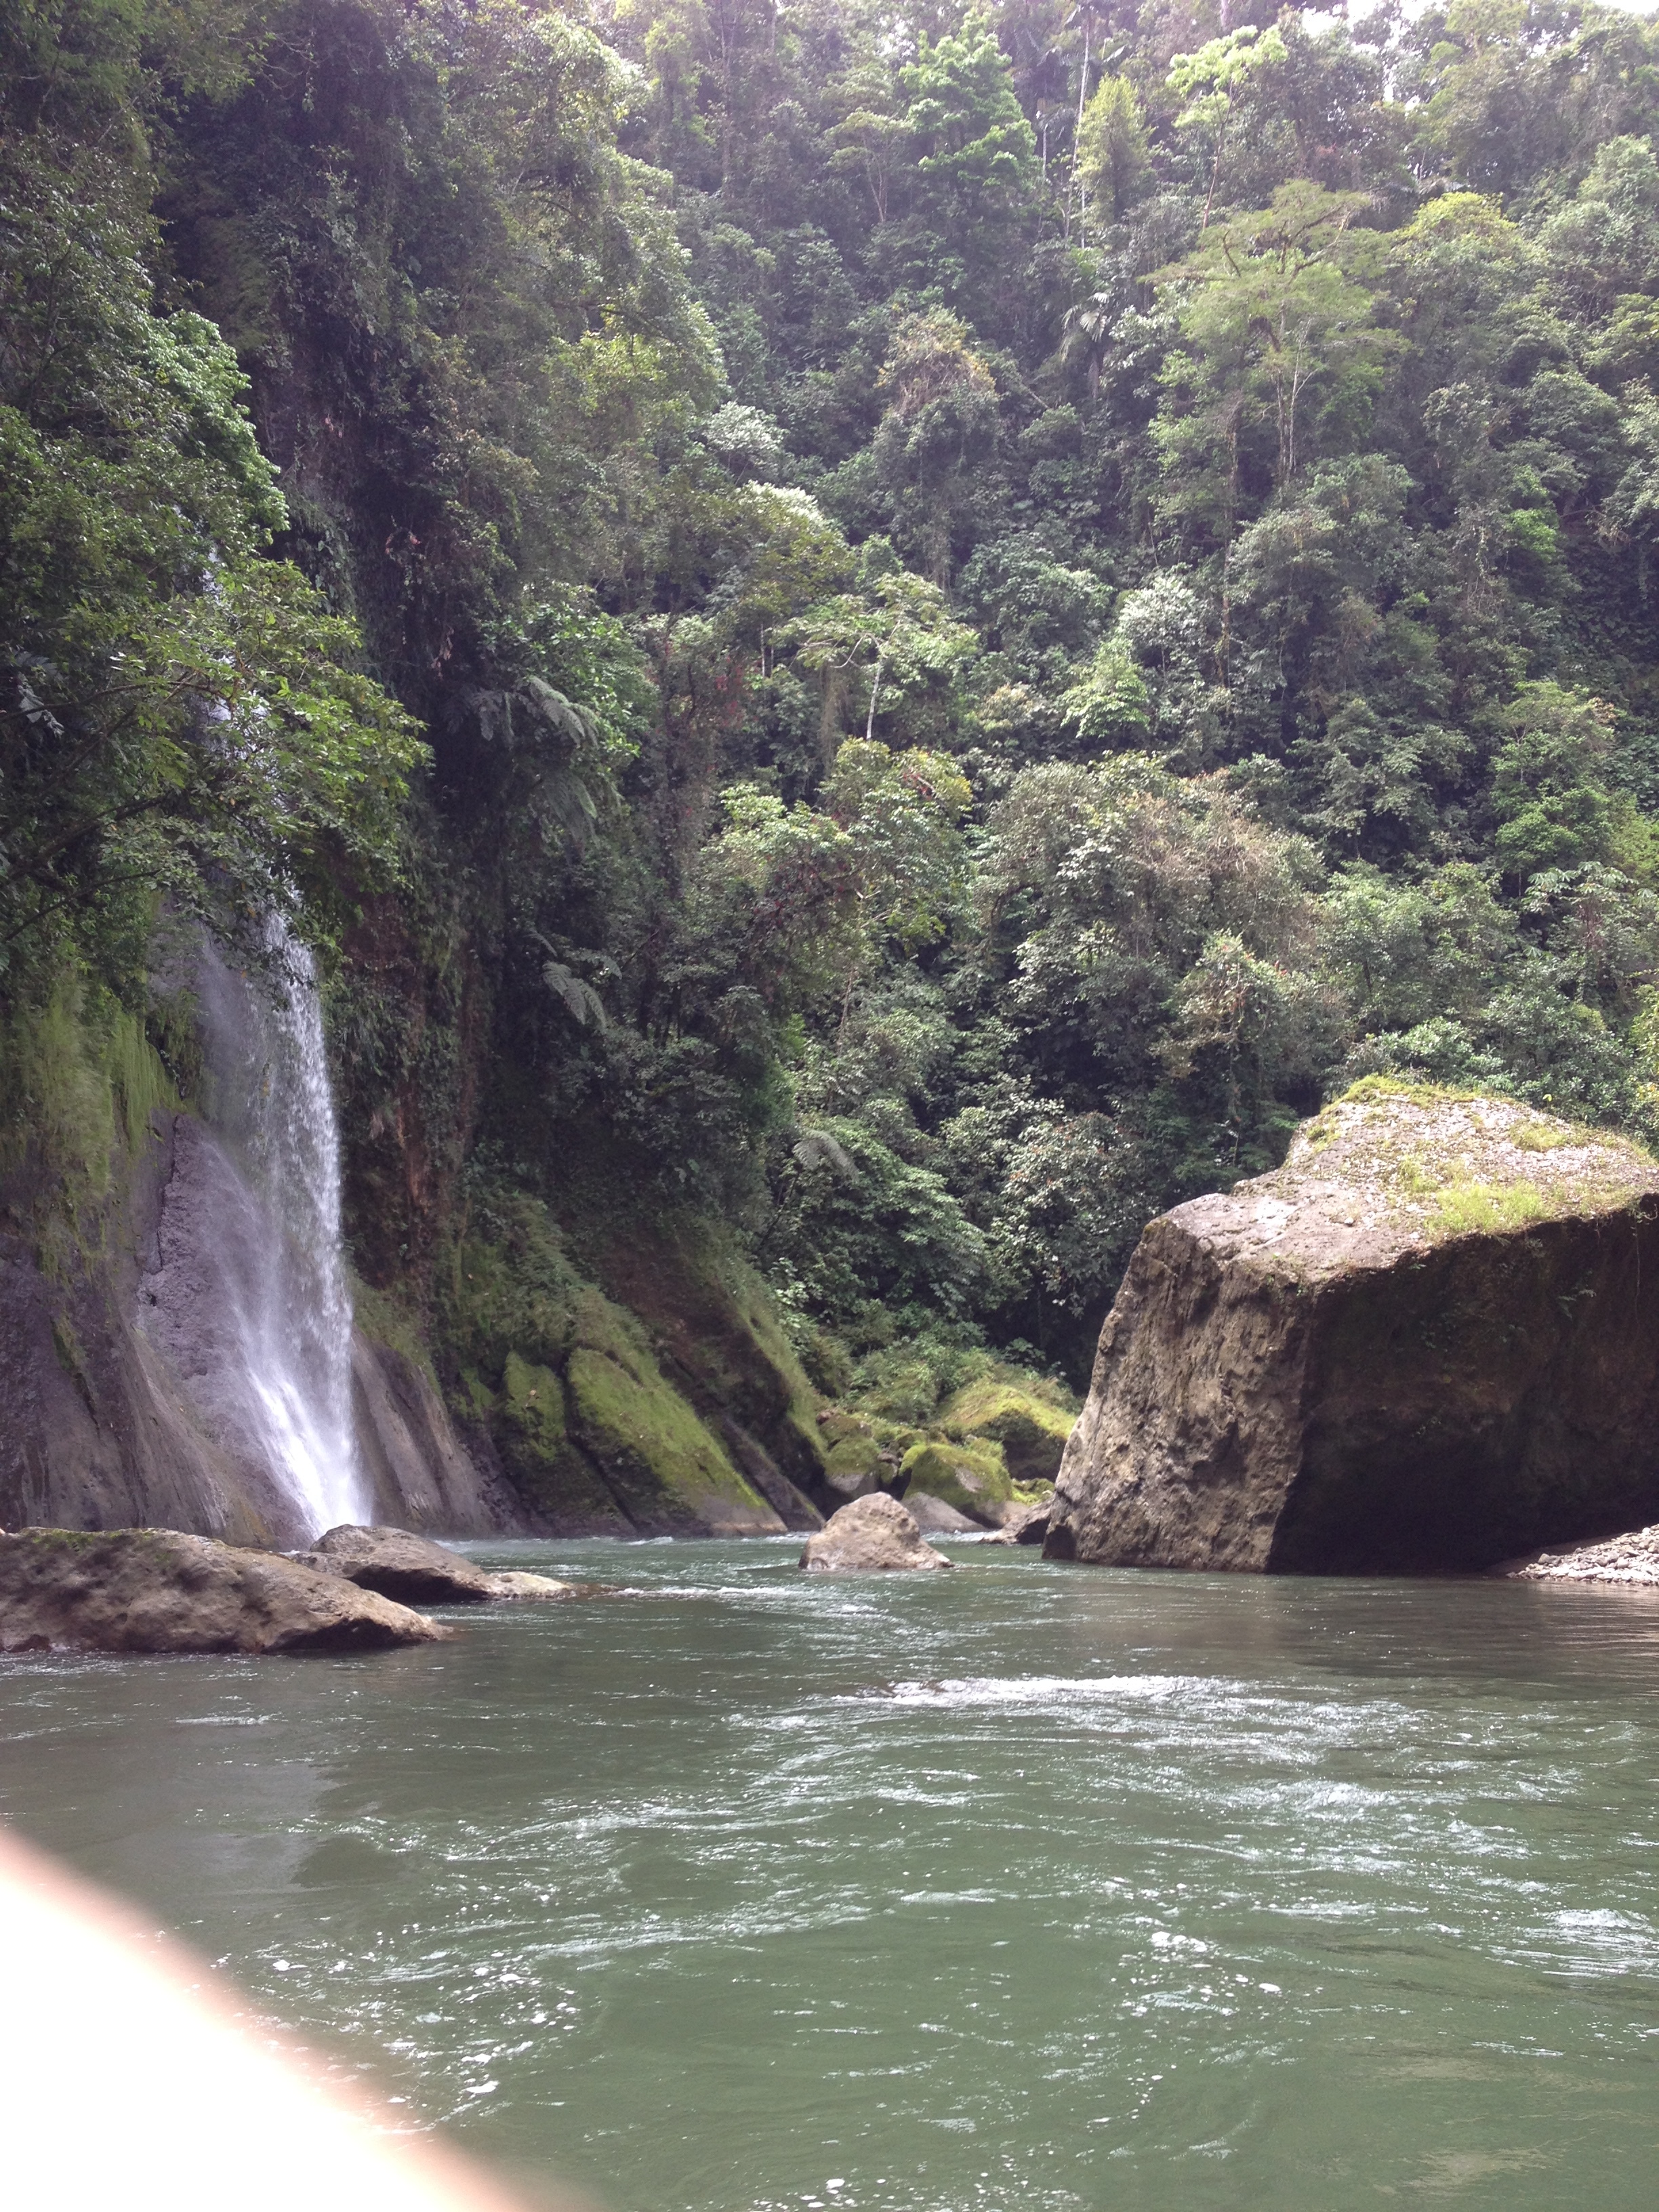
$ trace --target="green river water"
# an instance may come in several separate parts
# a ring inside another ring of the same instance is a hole
[[[313,1662],[13,1659],[0,1667],[0,1814],[179,1930],[274,2016],[514,2175],[566,2177],[615,2212],[1093,2212],[1413,2203],[1651,2212],[1659,2187],[1659,1595],[1484,1583],[1267,1580],[1100,1572],[964,1545],[949,1577],[801,1577],[792,1542],[476,1547],[477,1556],[606,1585],[586,1602],[490,1610],[447,1647]]]

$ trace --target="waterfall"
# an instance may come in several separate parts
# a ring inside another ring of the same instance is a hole
[[[306,1541],[331,1525],[374,1517],[355,1440],[351,1398],[351,1307],[342,1251],[340,1151],[313,958],[280,917],[264,923],[261,964],[239,970],[210,943],[199,949],[190,980],[205,1060],[202,1122],[180,1121],[143,1319],[146,1333],[162,1346],[209,1433],[265,1502],[267,1518],[278,1540]]]

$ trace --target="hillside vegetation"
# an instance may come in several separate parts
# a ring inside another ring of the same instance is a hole
[[[319,955],[347,1152],[352,1264],[415,1318],[455,1405],[511,1427],[524,1365],[566,1356],[579,1276],[616,1285],[636,1222],[774,1310],[814,1385],[878,1424],[928,1424],[954,1392],[1042,1370],[1073,1381],[1146,1218],[1279,1161],[1296,1121],[1370,1074],[1482,1090],[1650,1140],[1659,1123],[1659,31],[1578,0],[1474,0],[1349,21],[1154,0],[877,8],[866,1],[0,0],[0,1150],[36,1209],[89,1170],[99,1117],[191,1090],[189,1019],[164,988],[156,932],[198,916],[234,941],[282,905]]]

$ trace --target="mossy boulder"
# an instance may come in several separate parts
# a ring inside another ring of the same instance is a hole
[[[1090,1395],[1064,1457],[1046,1549],[1049,1555],[1127,1565],[1322,1572],[1475,1570],[1549,1546],[1607,1534],[1659,1518],[1659,1164],[1628,1140],[1546,1116],[1515,1101],[1369,1079],[1299,1131],[1282,1170],[1182,1206],[1148,1225],[1103,1330]]]
[[[1000,1525],[1004,1509],[1014,1503],[1014,1492],[999,1447],[994,1444],[960,1444],[935,1440],[918,1442],[906,1452],[899,1466],[899,1493],[908,1499],[913,1492],[930,1495],[973,1520],[992,1526]]]
[[[941,1407],[938,1421],[947,1435],[960,1442],[988,1442],[1000,1445],[1010,1476],[1016,1483],[1052,1482],[1057,1474],[1064,1449],[1076,1419],[1076,1409],[1058,1387],[994,1371],[962,1387]]]
[[[881,1447],[873,1436],[858,1428],[850,1428],[831,1445],[827,1460],[826,1478],[830,1486],[844,1499],[861,1496],[883,1486],[893,1468],[883,1460]]]

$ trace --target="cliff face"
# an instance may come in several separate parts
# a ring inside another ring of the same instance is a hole
[[[1631,1528],[1659,1516],[1659,1166],[1634,1146],[1504,1102],[1370,1082],[1303,1127],[1281,1171],[1180,1206],[1148,1226],[1103,1331],[1089,1398],[1062,1462],[1047,1555],[1106,1564],[1308,1572],[1471,1571],[1545,1546]]]
[[[374,1522],[445,1535],[527,1533],[636,1534],[767,1534],[817,1526],[821,1462],[810,1391],[757,1292],[747,1298],[689,1247],[635,1233],[615,1239],[616,1289],[633,1300],[624,1307],[572,1272],[543,1315],[532,1300],[479,1348],[479,1364],[452,1384],[465,1418],[454,1419],[424,1340],[393,1302],[359,1285],[350,1352],[350,1419],[364,1489],[361,1510]],[[194,1113],[167,1108],[112,1153],[102,1196],[77,1210],[63,1199],[46,1235],[21,1202],[0,1223],[0,1528],[161,1526],[249,1544],[295,1546],[313,1537],[249,1423],[236,1311],[267,1255],[217,1134]]]
[[[256,1544],[299,1542],[315,1532],[295,1522],[293,1504],[228,1413],[215,1413],[215,1387],[234,1364],[224,1338],[234,1276],[236,1218],[223,1190],[212,1136],[192,1114],[158,1112],[137,1150],[118,1159],[106,1201],[83,1219],[79,1240],[61,1239],[47,1261],[35,1238],[0,1234],[0,1527],[114,1528],[152,1524]],[[430,1376],[409,1354],[357,1328],[352,1344],[352,1423],[375,1515],[397,1525],[477,1535],[526,1526],[524,1510],[504,1483],[464,1449]]]

